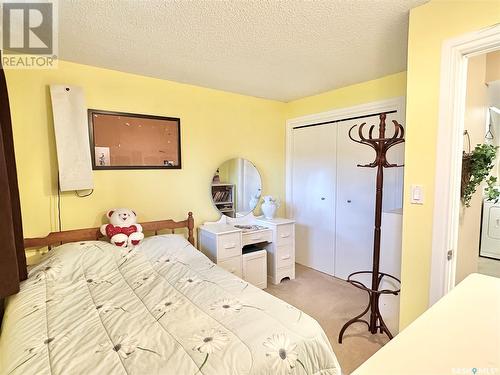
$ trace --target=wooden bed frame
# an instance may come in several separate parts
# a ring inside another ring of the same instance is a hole
[[[66,231],[54,232],[49,233],[46,237],[34,238],[24,238],[24,245],[25,249],[47,247],[50,249],[52,245],[60,245],[65,243],[82,241],[97,240],[104,237],[100,232],[100,228],[87,228],[83,229],[71,230]],[[194,232],[194,221],[192,212],[188,212],[188,216],[186,220],[176,222],[176,221],[170,219],[168,220],[156,221],[141,223],[144,233],[151,232],[157,235],[159,231],[166,230],[171,230],[171,233],[175,233],[175,229],[188,228],[188,241],[195,247]],[[0,325],[2,321],[4,309],[4,299],[0,297]]]
[[[50,233],[45,237],[35,238],[24,238],[24,249],[45,247],[46,246],[50,248],[53,245],[60,245],[65,243],[92,240],[98,240],[104,237],[100,232],[100,228],[87,228],[83,229],[70,230]],[[170,219],[166,220],[156,221],[141,223],[144,233],[153,232],[156,236],[160,230],[171,230],[171,233],[175,233],[175,229],[186,228],[188,229],[188,241],[195,247],[195,242],[193,234],[194,230],[194,221],[192,212],[189,212],[186,220],[176,222]]]

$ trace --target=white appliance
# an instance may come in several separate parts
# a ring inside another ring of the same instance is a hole
[[[358,144],[349,139],[348,131],[354,125],[366,122],[367,126],[375,125],[374,132],[378,135],[378,115],[368,118],[349,120],[313,126],[300,126],[293,129],[291,157],[292,172],[291,191],[294,218],[296,222],[296,261],[301,264],[340,278],[345,279],[352,272],[372,269],[373,238],[376,172],[376,168],[361,168],[356,165],[373,162],[375,155],[374,150],[365,145]],[[403,168],[389,168],[384,170],[384,193],[383,210],[388,211],[402,207]],[[389,162],[402,164],[404,156],[404,145],[397,145],[388,154]],[[392,119],[402,123],[401,115],[397,113],[387,114],[387,135],[391,136],[393,132]],[[385,228],[382,236],[391,228]]]
[[[483,206],[481,236],[480,256],[498,259],[500,260],[500,202],[496,203],[485,200]]]

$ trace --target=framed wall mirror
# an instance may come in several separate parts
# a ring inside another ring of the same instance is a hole
[[[214,206],[218,209],[221,214],[231,217],[244,217],[255,209],[261,197],[262,187],[261,177],[256,167],[248,160],[241,158],[233,158],[222,163],[217,169],[212,177],[211,186],[211,195]]]
[[[114,112],[88,109],[91,152],[94,170],[105,169],[181,169],[180,118],[164,117],[149,115]]]

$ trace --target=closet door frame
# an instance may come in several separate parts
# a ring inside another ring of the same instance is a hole
[[[293,143],[293,129],[296,127],[340,120],[377,113],[392,111],[396,111],[401,114],[399,118],[406,119],[405,106],[405,96],[380,101],[367,103],[350,107],[332,110],[304,116],[290,119],[286,121],[286,150],[285,160],[286,164],[285,169],[286,186],[285,197],[285,213],[287,218],[294,219],[293,204],[293,183],[292,179],[293,173],[293,155],[292,151]]]

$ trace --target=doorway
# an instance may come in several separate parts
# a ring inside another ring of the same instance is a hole
[[[430,306],[455,286],[457,282],[466,272],[457,267],[460,248],[465,246],[464,236],[460,239],[460,229],[464,219],[461,196],[462,160],[462,153],[468,146],[464,132],[466,125],[467,99],[466,101],[468,67],[473,58],[482,55],[493,52],[500,49],[500,24],[490,28],[451,39],[444,43],[442,55],[441,80],[436,176],[433,230],[433,236],[430,295],[429,300]],[[485,143],[484,138],[488,129],[485,121],[479,126],[484,133],[478,142]],[[474,198],[479,200],[479,205],[483,202],[481,192]],[[475,247],[475,257],[479,255],[479,248]],[[486,107],[482,113],[486,116]],[[475,147],[472,140],[471,149]]]
[[[464,121],[464,152],[462,174],[466,177],[474,167],[477,171],[490,152],[495,152],[494,148],[500,146],[500,50],[470,57],[468,61]],[[473,185],[470,179],[467,183],[462,180],[462,204],[460,210],[460,217],[456,261],[455,284],[459,283],[470,274],[474,272],[500,277],[500,204],[494,199],[490,199],[488,193],[488,185],[484,180],[473,194],[469,194],[470,189]],[[499,175],[499,164],[497,156],[490,164],[491,168],[485,180],[490,180],[496,191]]]

